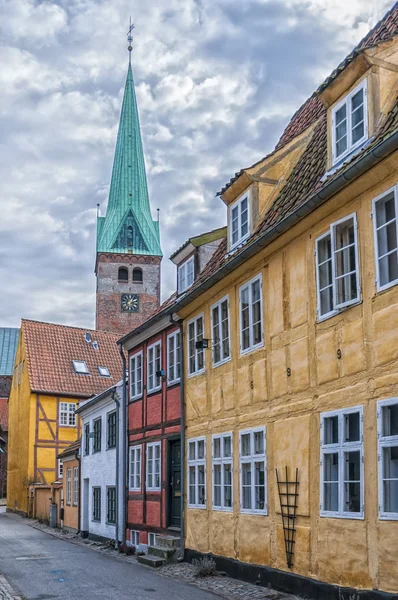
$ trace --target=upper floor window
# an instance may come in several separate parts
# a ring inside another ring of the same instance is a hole
[[[398,185],[373,200],[373,215],[376,259],[376,277],[377,289],[380,291],[388,288],[398,283],[398,222],[397,218],[398,212]]]
[[[249,194],[246,194],[231,206],[230,211],[230,248],[232,249],[244,241],[248,237],[250,232],[249,227]]]
[[[90,427],[89,423],[86,423],[84,427],[84,453],[85,455],[89,455],[90,439]]]
[[[193,256],[182,264],[178,266],[178,276],[177,287],[179,294],[187,289],[193,284],[194,280],[194,258]]]
[[[95,420],[94,419],[93,428],[93,453],[101,451],[101,444],[102,424],[102,420],[103,419],[99,418]]]
[[[176,331],[167,336],[167,342],[168,348],[167,352],[168,356],[167,367],[167,378],[168,384],[172,384],[178,382],[180,379],[181,359],[180,355],[181,351],[180,336],[180,331]]]
[[[146,470],[147,468],[146,486],[147,490],[156,491],[160,490],[161,484],[161,442],[154,442],[156,443],[147,444],[146,451]]]
[[[74,403],[67,403],[61,402],[59,410],[59,424],[62,426],[69,426],[74,427],[76,424],[76,414],[75,416],[76,404]]]
[[[66,499],[66,503],[67,505],[71,505],[72,499],[72,472],[71,468],[67,468],[67,482]]]
[[[318,318],[325,318],[333,315],[340,309],[351,305],[359,301],[360,296],[357,227],[356,215],[354,214],[332,224],[328,232],[319,237],[316,241],[317,285],[318,305]]]
[[[117,424],[116,419],[117,415],[115,410],[107,415],[107,447],[108,449],[117,447],[116,446]]]
[[[111,375],[109,370],[107,367],[99,366],[98,367],[98,371],[101,377],[111,377]]]
[[[191,375],[202,373],[205,369],[204,351],[203,347],[199,347],[198,342],[202,341],[204,336],[204,317],[203,314],[198,316],[189,322],[188,323],[188,374]]]
[[[160,374],[161,370],[161,341],[159,341],[148,347],[147,352],[147,366],[148,370],[147,381],[147,389],[148,393],[159,390],[161,387],[161,378]]]
[[[136,283],[142,283],[143,281],[143,273],[141,268],[134,268],[133,271],[133,276],[132,274],[133,282]]]
[[[247,352],[263,345],[263,328],[262,305],[262,276],[260,275],[243,285],[240,289],[240,346],[241,354]]]
[[[266,470],[266,435],[265,428],[259,428],[240,432],[240,471],[241,475],[240,486],[241,495],[240,506],[241,512],[246,513],[267,513],[267,493]]]
[[[130,357],[130,399],[132,400],[141,397],[142,393],[142,382],[143,378],[142,365],[142,358],[143,356],[142,351]]]
[[[383,400],[378,402],[377,414],[378,424],[378,451],[379,473],[379,515],[381,519],[392,520],[398,520],[398,397],[393,399]]]
[[[367,139],[368,134],[367,87],[367,82],[366,79],[359,85],[332,109],[332,163],[334,164],[338,162]]]
[[[364,482],[363,467],[363,416],[362,407],[349,408],[321,414],[321,458],[320,462],[321,470],[321,516],[359,518],[363,517],[364,505],[363,486]]]
[[[214,367],[230,359],[229,322],[229,296],[227,296],[211,307],[212,331],[212,340],[213,362]]]
[[[118,280],[121,281],[128,281],[128,269],[125,267],[119,267],[118,272]]]
[[[130,480],[129,489],[132,491],[141,491],[141,470],[142,450],[142,446],[140,445],[130,447]]]

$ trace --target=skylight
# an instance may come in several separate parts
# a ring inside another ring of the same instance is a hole
[[[72,362],[75,373],[80,374],[88,374],[89,372],[86,364],[85,361],[73,360]]]
[[[99,366],[98,365],[98,370],[100,375],[103,377],[109,377],[111,376],[108,368],[107,367]]]

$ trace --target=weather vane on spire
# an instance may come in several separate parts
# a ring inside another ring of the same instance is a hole
[[[131,20],[131,16],[130,18],[130,22],[129,29],[127,35],[128,44],[129,57],[129,61],[131,64],[131,57],[132,45],[133,39],[132,32],[134,29],[134,24],[132,24]]]

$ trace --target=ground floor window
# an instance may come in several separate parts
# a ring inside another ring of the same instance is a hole
[[[71,491],[72,481],[71,468],[68,468],[67,471],[67,489],[66,500],[66,504],[69,505],[71,504],[71,496],[72,492]]]
[[[205,438],[197,438],[188,441],[188,506],[194,508],[206,508],[206,442]]]
[[[241,493],[240,504],[241,513],[258,513],[267,514],[267,508],[266,462],[266,432],[264,427],[240,431],[240,489]]]
[[[79,471],[78,467],[74,467],[73,470],[74,485],[73,490],[73,505],[77,506],[78,505],[79,487]]]
[[[94,487],[92,488],[93,498],[93,508],[92,515],[93,521],[100,521],[101,519],[101,488],[99,487]]]
[[[148,545],[152,547],[155,546],[156,546],[156,534],[151,532],[149,533],[148,534]]]
[[[212,460],[213,476],[213,509],[218,510],[232,510],[232,433],[217,435],[213,436]]]
[[[116,523],[116,488],[114,487],[108,487],[107,490],[107,522],[112,524]]]
[[[140,532],[137,530],[130,530],[130,541],[131,545],[136,546],[138,546],[140,543]]]
[[[147,470],[146,485],[147,490],[154,491],[160,491],[161,469],[161,442],[154,442],[156,443],[147,444],[146,451],[146,466]]]
[[[392,520],[398,520],[398,398],[394,398],[378,402],[377,418],[378,422],[378,453],[379,475],[379,514],[381,519]]]

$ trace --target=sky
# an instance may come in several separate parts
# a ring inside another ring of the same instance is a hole
[[[0,326],[18,327],[22,317],[90,328],[95,324],[95,246],[96,204],[105,213],[128,60],[126,37],[130,14],[135,25],[132,59],[152,210],[160,209],[161,239],[164,256],[162,270],[162,296],[164,300],[175,288],[175,267],[167,257],[190,236],[226,224],[226,210],[217,193],[240,168],[247,167],[271,151],[294,112],[393,4],[391,0],[0,0]]]

